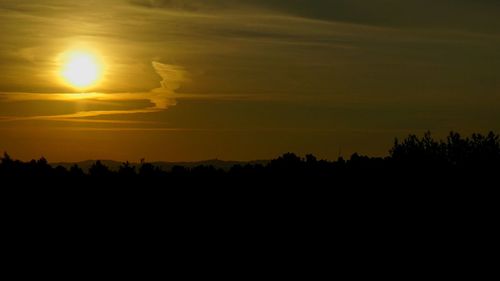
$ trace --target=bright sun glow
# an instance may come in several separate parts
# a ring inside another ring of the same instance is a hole
[[[65,82],[77,89],[86,89],[96,85],[102,77],[102,64],[96,55],[87,51],[72,51],[64,55],[62,68],[60,73]]]

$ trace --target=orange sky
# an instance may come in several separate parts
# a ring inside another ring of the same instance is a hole
[[[269,159],[285,152],[308,153],[331,159],[357,152],[372,155],[386,155],[394,138],[430,130],[440,137],[452,130],[468,133],[500,130],[500,28],[500,2],[486,0],[440,1],[420,0],[313,0],[305,1],[195,0],[155,1],[141,0],[77,1],[45,0],[34,1],[1,0],[0,8],[0,150],[25,160],[45,156],[51,161],[74,161],[91,159],[191,161],[216,158],[231,160]]]

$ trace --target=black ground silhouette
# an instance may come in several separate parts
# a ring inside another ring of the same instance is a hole
[[[331,243],[345,247],[348,253],[360,253],[351,247],[367,250],[366,246],[393,244],[397,247],[408,244],[421,249],[434,245],[441,249],[444,241],[448,241],[451,254],[466,239],[470,239],[469,233],[481,233],[480,241],[495,225],[498,202],[498,183],[500,172],[500,137],[492,133],[485,136],[477,134],[464,138],[453,132],[445,141],[435,141],[428,132],[423,137],[411,136],[396,142],[386,158],[375,158],[354,154],[350,158],[333,161],[319,160],[310,154],[303,158],[290,153],[264,164],[236,165],[229,169],[219,169],[212,166],[185,167],[177,166],[166,172],[148,162],[135,166],[124,162],[116,172],[98,161],[86,172],[77,166],[68,168],[50,166],[44,158],[25,163],[15,160],[5,153],[0,164],[0,175],[2,207],[11,226],[9,230],[31,228],[20,232],[26,237],[49,228],[78,233],[92,228],[92,233],[82,232],[91,237],[110,230],[119,238],[125,233],[136,235],[155,235],[177,234],[182,239],[206,241],[207,237],[214,241],[246,238],[238,242],[255,241],[274,244],[277,240],[289,247],[299,241],[320,250]],[[273,239],[270,233],[278,233]]]

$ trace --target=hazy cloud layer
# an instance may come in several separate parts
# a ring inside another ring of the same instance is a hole
[[[461,28],[471,30],[476,29],[487,30],[497,32],[499,28],[494,26],[500,22],[497,15],[500,4],[497,0],[130,0],[133,4],[154,9],[171,9],[202,13],[206,12],[210,13],[234,11],[246,12],[267,11],[272,13],[285,14],[314,19],[369,24],[384,26],[415,26]]]
[[[331,1],[254,1],[138,0],[84,1],[76,2],[49,0],[33,1],[7,1],[0,2],[2,37],[0,47],[0,58],[3,62],[0,67],[0,91],[15,92],[63,92],[71,90],[53,79],[60,64],[56,59],[59,54],[77,44],[89,45],[101,52],[108,64],[106,80],[95,90],[101,92],[144,92],[156,86],[159,78],[151,67],[151,61],[182,66],[193,74],[191,83],[184,85],[181,91],[193,94],[294,94],[369,95],[368,92],[387,97],[415,91],[412,80],[427,80],[429,87],[417,92],[463,92],[465,87],[454,88],[450,83],[465,76],[482,77],[491,82],[491,72],[498,70],[498,17],[491,17],[499,11],[497,1],[412,1],[371,0]],[[471,79],[465,89],[475,87],[476,79]]]

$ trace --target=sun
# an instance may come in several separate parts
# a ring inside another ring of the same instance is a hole
[[[63,55],[63,64],[60,73],[61,78],[69,85],[79,90],[82,90],[90,88],[94,86],[102,79],[103,71],[103,67],[101,62],[97,55],[89,51],[77,50],[75,51],[70,51]]]

